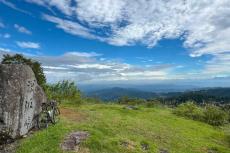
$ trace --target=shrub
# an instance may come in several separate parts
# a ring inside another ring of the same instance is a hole
[[[146,100],[139,98],[130,98],[127,96],[122,96],[124,97],[120,97],[118,100],[119,105],[120,104],[135,105],[143,104],[147,101]]]
[[[192,102],[193,101],[188,101],[188,102],[181,104],[175,109],[174,108],[174,113],[179,116],[183,116],[189,118],[189,119],[198,120],[202,121],[203,119],[204,113],[203,115],[203,110]]]
[[[147,107],[157,107],[162,106],[162,104],[159,100],[153,99],[149,100],[147,100],[145,104],[146,106]]]
[[[95,104],[103,103],[103,102],[100,98],[96,97],[86,97],[82,99],[85,101],[83,102]],[[108,101],[107,103],[109,103]]]
[[[227,111],[228,117],[228,122],[230,122],[230,110]]]
[[[222,125],[227,122],[228,118],[228,114],[224,111],[219,108],[219,107],[212,105],[207,105],[204,110],[204,121],[209,124],[216,126]]]
[[[189,102],[181,104],[173,111],[176,115],[181,116],[187,117],[187,118],[195,120],[202,121],[211,125],[218,126],[222,125],[228,122],[228,116],[227,112],[226,112],[220,108],[216,106],[212,105],[206,105],[206,107],[204,108],[199,107],[192,102]]]
[[[77,87],[74,82],[71,82],[67,80],[66,81],[62,81],[55,84],[50,85],[46,85],[45,90],[47,96],[50,101],[50,99],[54,99],[57,100],[58,102],[67,101],[71,101],[73,103],[78,104],[82,103],[81,94],[80,90]]]

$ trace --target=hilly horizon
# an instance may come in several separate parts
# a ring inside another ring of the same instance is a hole
[[[227,98],[226,102],[229,103],[230,103],[230,88],[219,87],[211,88],[200,88],[181,91],[173,91],[173,92],[169,90],[168,92],[150,92],[133,88],[127,88],[115,87],[111,87],[113,88],[108,88],[91,91],[87,92],[83,92],[86,96],[91,97],[99,98],[103,100],[110,101],[118,100],[120,98],[126,96],[130,98],[152,99],[157,98],[176,98],[181,96],[185,96],[189,97],[188,95],[194,94],[195,95],[200,95],[208,97],[225,98]]]

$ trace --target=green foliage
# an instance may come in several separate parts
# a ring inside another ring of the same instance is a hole
[[[94,97],[87,97],[83,98],[84,102],[91,103],[92,104],[96,104],[103,103],[103,102],[100,98]],[[105,103],[110,103],[108,102],[107,102]]]
[[[50,99],[54,99],[58,101],[58,102],[69,101],[70,101],[75,104],[79,104],[82,103],[81,94],[80,90],[77,87],[74,82],[71,82],[67,80],[63,80],[65,81],[61,81],[55,84],[50,85],[46,85],[45,90],[46,94],[49,100]]]
[[[182,116],[195,120],[201,120],[199,121],[203,120],[203,110],[196,105],[193,103],[195,102],[189,101],[188,102],[181,104],[174,110],[174,113],[177,115]]]
[[[1,63],[4,64],[24,64],[30,66],[34,73],[37,80],[38,84],[44,88],[44,86],[46,82],[46,78],[44,73],[43,72],[43,68],[42,68],[40,63],[31,59],[27,58],[26,59],[23,55],[17,54],[13,55],[5,54],[7,55],[3,55],[3,58]]]
[[[168,105],[175,106],[176,106],[187,101],[193,101],[197,104],[199,105],[204,103],[217,103],[228,104],[230,100],[230,88],[229,87],[225,88],[216,88],[206,89],[195,91],[179,92],[175,92],[163,94],[161,95],[167,98],[162,99],[163,102]]]
[[[123,96],[119,98],[118,101],[119,104],[123,104],[134,105],[144,104],[146,101],[144,99],[136,98],[130,98],[127,96]]]
[[[220,108],[216,106],[212,105],[206,105],[205,109],[196,105],[192,102],[188,102],[186,103],[180,104],[179,106],[175,108],[173,112],[177,115],[179,116],[183,116],[188,118],[191,119],[200,121],[205,122],[211,125],[218,126],[222,125],[228,122],[228,116],[227,112],[226,112]]]
[[[225,105],[220,105],[223,110],[227,113],[228,117],[228,121],[230,122],[230,104],[223,104]]]
[[[218,107],[213,105],[207,105],[204,110],[204,121],[208,123],[209,124],[216,126],[222,125],[226,123],[228,119],[228,114],[222,110]]]
[[[230,110],[227,111],[228,117],[228,122],[230,122]]]
[[[155,99],[149,99],[151,100],[147,100],[145,104],[146,107],[156,107],[163,106],[163,105],[159,100]]]

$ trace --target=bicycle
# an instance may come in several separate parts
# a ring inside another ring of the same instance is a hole
[[[54,100],[53,100],[48,103],[43,103],[42,105],[42,109],[41,113],[34,117],[34,122],[35,122],[34,124],[35,128],[41,129],[46,128],[48,128],[49,124],[49,123],[56,124],[59,120],[60,111],[57,105],[57,102]]]

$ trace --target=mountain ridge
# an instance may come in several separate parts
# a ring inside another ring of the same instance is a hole
[[[140,98],[144,99],[161,98],[172,100],[182,100],[197,99],[198,101],[209,100],[216,100],[220,101],[224,99],[225,101],[229,99],[230,99],[230,86],[229,88],[221,87],[209,88],[205,88],[194,90],[189,90],[182,92],[165,92],[167,93],[161,92],[163,93],[151,92],[145,91],[133,88],[129,88],[113,87],[114,88],[110,88],[88,92],[87,91],[86,96],[91,97],[96,97],[106,101],[115,100],[116,100],[121,97],[126,96],[130,97],[131,98]]]

